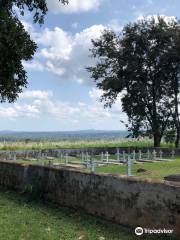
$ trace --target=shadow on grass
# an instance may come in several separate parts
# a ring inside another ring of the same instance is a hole
[[[136,237],[134,233],[134,229],[129,229],[98,218],[100,217],[95,217],[85,214],[85,212],[81,210],[70,209],[66,207],[60,207],[59,205],[35,198],[31,196],[1,189],[0,190],[0,239],[3,240],[54,240],[97,240],[125,240],[148,239],[163,239],[172,240],[176,238],[163,236],[157,237]]]

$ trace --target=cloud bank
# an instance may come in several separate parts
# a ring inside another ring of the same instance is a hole
[[[47,1],[48,5],[48,8],[52,11],[56,13],[67,13],[65,14],[75,13],[88,12],[93,10],[97,10],[100,6],[102,2],[102,0],[70,0],[68,5],[64,5],[60,4],[58,0],[49,0]]]
[[[81,102],[75,103],[67,102],[59,100],[58,101],[53,99],[53,91],[43,91],[39,90],[33,91],[26,91],[20,95],[18,102],[14,104],[9,107],[0,106],[0,117],[7,119],[16,120],[24,118],[34,119],[42,118],[46,117],[58,120],[60,122],[67,122],[75,124],[80,127],[82,122],[85,121],[88,126],[96,127],[100,127],[102,123],[114,119],[115,121],[124,120],[126,117],[121,108],[121,99],[119,95],[118,99],[111,109],[104,109],[103,104],[97,101],[100,97],[103,91],[93,88],[89,91],[90,103]]]

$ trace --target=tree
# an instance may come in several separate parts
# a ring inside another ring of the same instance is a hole
[[[180,81],[180,54],[179,56],[180,48],[180,28],[179,23],[177,23],[173,26],[171,26],[171,46],[169,49],[167,59],[166,58],[169,76],[167,76],[171,81],[171,85],[173,93],[172,92],[173,103],[172,120],[170,124],[170,129],[176,129],[176,133],[175,146],[177,148],[179,147],[180,139],[180,123],[179,114],[180,116],[179,109]]]
[[[179,77],[179,75],[174,76],[175,72],[171,73],[175,63],[179,73],[180,53],[180,40],[178,43],[180,32],[177,21],[173,21],[166,22],[164,18],[160,17],[156,19],[152,17],[151,19],[146,19],[126,25],[123,30],[122,34],[118,36],[113,32],[109,30],[104,31],[100,39],[92,40],[93,46],[91,50],[93,58],[99,59],[96,65],[86,68],[91,74],[91,76],[95,81],[98,88],[104,91],[100,101],[105,101],[105,107],[111,107],[120,93],[122,94],[122,105],[123,111],[127,113],[129,124],[129,129],[135,137],[143,133],[152,135],[154,140],[154,147],[159,147],[164,132],[171,124],[175,122],[173,116],[175,113],[175,101],[173,85],[174,79]]]
[[[18,18],[18,13],[14,10],[18,8],[21,15],[24,15],[25,9],[33,13],[33,17],[34,23],[42,24],[44,21],[44,17],[48,10],[46,1],[42,0],[0,0],[0,101],[3,102],[7,101],[10,102],[14,102],[22,91],[23,87],[27,87],[27,75],[25,70],[22,64],[22,60],[31,60],[37,48],[37,46],[35,42],[31,40],[29,35],[24,28],[21,22]],[[65,0],[59,1],[64,4],[68,2]]]

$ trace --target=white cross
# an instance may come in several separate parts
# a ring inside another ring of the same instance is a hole
[[[109,154],[110,153],[106,152],[106,160],[107,164],[109,161]]]
[[[139,160],[143,159],[142,158],[142,153],[140,149],[139,151]]]
[[[101,162],[105,161],[104,160],[104,153],[102,151],[101,156]]]
[[[127,175],[130,176],[131,176],[131,159],[129,155],[128,154],[127,161]]]
[[[153,150],[153,159],[156,159],[156,152],[157,151]]]

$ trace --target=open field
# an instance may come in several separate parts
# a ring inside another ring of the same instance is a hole
[[[124,228],[99,219],[99,218],[92,217],[80,212],[61,207],[51,204],[44,203],[38,200],[31,200],[26,196],[19,195],[15,193],[5,192],[0,189],[0,240],[5,240],[73,240],[133,240],[137,239],[134,234],[134,230],[128,230]],[[174,239],[175,238],[163,236],[157,239]],[[149,238],[142,238],[145,239],[151,239],[155,240],[158,237],[153,237]]]
[[[111,140],[105,139],[107,140],[74,140],[50,141],[41,141],[37,142],[29,141],[31,142],[19,141],[9,142],[3,141],[5,142],[0,142],[0,150],[34,150],[38,149],[42,150],[45,149],[66,148],[77,148],[98,147],[144,147],[148,148],[149,147],[153,147],[153,141],[148,139],[144,140],[137,141],[136,139],[124,139],[120,138],[120,139]],[[167,144],[163,142],[162,141],[161,147],[168,148],[172,148],[175,146],[172,144]]]

